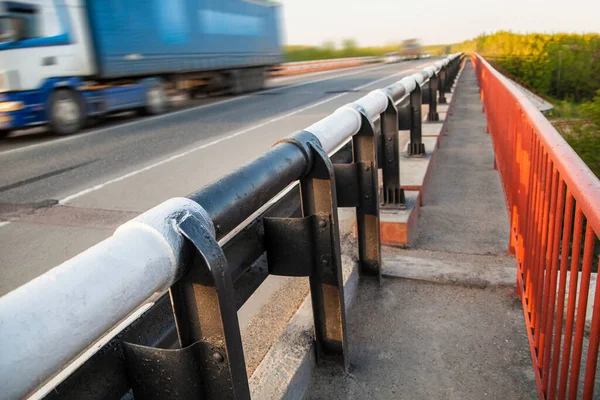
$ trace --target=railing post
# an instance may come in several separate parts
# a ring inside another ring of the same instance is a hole
[[[332,358],[342,364],[345,370],[348,370],[349,364],[347,349],[346,314],[344,296],[337,200],[334,168],[326,153],[319,146],[312,144],[311,148],[313,159],[313,166],[307,177],[301,180],[301,190],[302,212],[304,217],[312,215],[325,216],[325,220],[319,221],[318,226],[320,230],[329,234],[321,240],[316,240],[314,244],[316,246],[314,270],[310,277],[310,283],[316,339],[317,360]]]
[[[438,90],[439,94],[438,101],[439,104],[447,104],[447,100],[445,96],[446,90],[445,85],[446,87],[446,82],[448,78],[448,71],[445,65],[440,70],[438,76]]]
[[[461,59],[458,57],[454,60],[455,64],[455,71],[453,79],[453,84],[455,83],[458,76],[458,73],[460,69]]]
[[[288,276],[309,276],[314,321],[316,357],[318,363],[327,358],[339,362],[347,371],[349,364],[347,352],[346,314],[345,310],[336,186],[334,167],[315,136],[309,132],[304,131],[285,141],[294,144],[301,148],[306,157],[309,168],[300,183],[302,218],[264,218],[265,246],[270,274]]]
[[[428,122],[435,122],[439,121],[439,115],[437,112],[437,96],[438,78],[435,72],[430,78],[429,83],[427,88],[428,92],[429,108],[427,119]]]
[[[179,231],[188,241],[190,267],[184,276],[170,288],[170,293],[181,350],[168,350],[125,343],[125,351],[134,396],[146,399],[161,399],[175,396],[181,399],[250,399],[250,394],[238,320],[232,278],[223,252],[215,238],[215,233],[210,231],[203,222],[191,216],[179,222]]]
[[[443,88],[445,93],[451,93],[451,90],[454,79],[454,69],[453,62],[451,59],[446,67],[447,74],[446,77],[444,84],[444,88]]]
[[[421,87],[417,82],[415,89],[409,94],[409,102],[411,118],[410,137],[407,154],[409,156],[425,156],[425,147],[423,142],[422,144],[422,126],[421,107],[422,103],[421,94]]]
[[[381,199],[383,207],[406,208],[406,200],[404,190],[401,186],[400,177],[400,154],[398,133],[399,129],[398,112],[392,97],[388,94],[388,100],[386,109],[380,115],[381,130],[380,155],[381,153],[380,166],[382,170],[383,186],[383,192]]]
[[[450,61],[451,69],[451,78],[448,87],[448,92],[450,92],[453,84],[457,76],[460,69],[460,66],[462,62],[462,56],[459,56],[454,58]]]
[[[377,145],[374,126],[363,109],[359,109],[361,116],[361,127],[358,133],[353,136],[353,153],[354,163],[358,165],[358,178],[359,200],[356,206],[356,213],[358,233],[359,255],[361,274],[380,277],[381,269],[381,257],[379,211],[379,186],[378,182]]]
[[[379,146],[377,144],[379,138],[375,134],[375,128],[373,123],[361,107],[354,105],[345,107],[359,114],[361,120],[359,130],[353,137],[352,142],[353,164],[334,164],[338,201],[339,207],[356,207],[356,212],[359,252],[360,271],[361,275],[380,277],[381,271],[381,258],[379,212],[378,158],[380,162],[383,155],[377,156]]]
[[[453,70],[454,68],[453,75],[453,84],[458,74],[459,67],[460,63],[460,59],[458,57],[454,59],[453,60]]]

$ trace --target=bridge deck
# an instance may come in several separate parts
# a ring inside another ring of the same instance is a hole
[[[535,382],[520,302],[514,294],[515,270],[514,258],[507,255],[508,219],[498,174],[493,169],[493,148],[489,137],[485,132],[486,124],[472,67],[467,62],[455,94],[453,112],[448,122],[449,135],[442,142],[432,177],[429,200],[423,205],[418,241],[412,249],[384,249],[384,278],[380,288],[376,282],[363,281],[348,316],[351,371],[347,375],[334,366],[321,366],[315,369],[309,399],[394,399],[398,398],[423,399],[536,399]]]

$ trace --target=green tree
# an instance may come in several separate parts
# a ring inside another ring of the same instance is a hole
[[[476,51],[495,62],[504,69],[524,82],[541,94],[556,98],[577,101],[591,100],[596,92],[600,87],[600,34],[587,34],[583,35],[573,34],[519,34],[505,31],[501,31],[493,34],[483,34],[472,40],[466,41],[452,46],[452,52],[460,51],[469,52]]]

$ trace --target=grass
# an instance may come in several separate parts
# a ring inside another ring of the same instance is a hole
[[[569,127],[570,132],[562,133],[565,139],[594,173],[600,179],[600,134],[597,128],[591,129],[576,122]]]
[[[555,100],[551,102],[555,107],[546,114],[549,120],[566,119],[577,119],[581,118],[580,104],[563,100]]]
[[[587,105],[566,101],[556,101],[554,109],[549,112],[547,116],[550,121],[593,172],[600,178],[600,125],[590,118],[590,115],[585,108],[589,108],[589,102]]]

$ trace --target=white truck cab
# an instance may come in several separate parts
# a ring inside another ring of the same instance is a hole
[[[0,17],[1,21],[0,48],[0,92],[38,89],[44,80],[52,77],[69,76],[87,76],[95,74],[91,42],[81,0],[28,0],[8,1],[0,0]]]
[[[95,74],[92,48],[87,25],[83,12],[82,0],[0,0],[0,136],[11,128],[20,128],[47,122],[49,118],[46,112],[47,103],[58,88],[75,88],[81,77],[89,76]],[[62,102],[56,104],[58,114],[66,121],[73,118],[73,108],[78,104],[71,104],[66,95]]]

